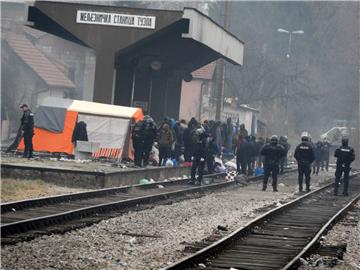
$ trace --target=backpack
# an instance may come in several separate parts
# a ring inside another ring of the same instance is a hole
[[[167,130],[161,129],[159,133],[159,140],[158,138],[159,145],[168,146],[170,146],[172,141],[171,131],[169,130]]]

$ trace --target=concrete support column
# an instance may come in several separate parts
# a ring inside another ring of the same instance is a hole
[[[111,104],[112,100],[113,83],[114,67],[114,55],[107,52],[105,53],[98,52],[96,56],[95,80],[94,86],[94,90],[93,101],[96,102]]]

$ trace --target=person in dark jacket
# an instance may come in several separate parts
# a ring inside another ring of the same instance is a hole
[[[323,143],[320,141],[318,141],[315,145],[314,152],[315,156],[315,160],[313,164],[313,174],[314,174],[318,175],[322,160],[323,154]]]
[[[355,152],[353,148],[348,145],[348,139],[343,137],[342,142],[342,146],[341,146],[335,150],[335,154],[333,155],[337,158],[336,167],[335,177],[334,195],[337,195],[341,177],[343,173],[344,188],[343,193],[344,197],[349,195],[348,187],[349,189],[349,173],[351,169],[350,167],[351,163],[355,160]]]
[[[264,172],[263,185],[262,190],[265,191],[267,187],[268,180],[271,173],[273,179],[272,183],[273,191],[277,193],[277,178],[279,171],[279,163],[281,158],[286,154],[286,150],[278,143],[278,137],[274,134],[270,139],[270,143],[265,144],[263,148],[262,148],[260,152],[263,157],[264,155]]]
[[[171,129],[171,128],[168,123],[164,122],[161,126],[158,133],[159,154],[159,165],[160,167],[164,161],[165,163],[167,159],[170,158],[171,154],[171,147],[174,142],[175,138],[174,139],[174,134]]]
[[[236,161],[237,171],[240,175],[240,173],[246,175],[247,160],[246,151],[246,147],[244,147],[244,145],[246,141],[245,137],[244,137],[240,134],[239,133],[236,149]]]
[[[323,150],[321,166],[321,170],[323,171],[325,166],[326,171],[328,171],[330,155],[330,149],[331,145],[327,139],[328,138],[324,138],[323,143]]]
[[[191,135],[192,133],[196,128],[198,124],[195,118],[193,118],[189,121],[188,126],[184,131],[183,135],[184,151],[184,158],[185,162],[191,162],[191,158],[193,154],[193,145]]]
[[[256,166],[260,168],[262,168],[263,162],[262,163],[263,159],[261,153],[260,155],[261,150],[264,145],[265,141],[264,143],[264,139],[263,137],[259,137],[257,141],[256,142],[256,149],[255,147],[256,153],[256,164],[257,162]]]
[[[215,156],[217,155],[219,151],[217,145],[215,141],[215,139],[211,133],[210,132],[208,139],[207,149],[206,160],[208,173],[210,174],[214,173],[215,160]]]
[[[280,174],[283,174],[284,172],[284,167],[288,166],[287,165],[287,158],[288,152],[290,148],[290,144],[287,141],[287,137],[285,136],[280,136],[279,143],[283,146],[286,151],[286,155],[282,158],[281,157],[280,164]]]
[[[135,166],[142,167],[142,161],[144,146],[144,136],[143,121],[138,121],[134,126],[132,130],[132,140],[134,152],[134,162]]]
[[[201,184],[205,164],[207,157],[207,140],[208,138],[204,128],[200,125],[199,125],[197,129],[194,130],[192,135],[194,148],[192,163],[191,172],[191,182],[189,183],[196,184]],[[197,180],[196,177],[196,172],[198,175]]]
[[[306,192],[310,191],[311,169],[311,165],[312,163],[315,159],[315,155],[314,150],[312,145],[309,141],[309,135],[305,134],[304,133],[301,137],[301,141],[302,141],[296,148],[294,153],[294,157],[297,161],[298,165],[298,176],[299,192],[303,192],[303,179],[305,175]]]
[[[72,141],[76,146],[76,142],[79,141],[88,141],[87,126],[85,122],[83,121],[79,121],[81,122],[76,123],[75,127],[73,131],[72,137]]]
[[[24,143],[25,147],[23,155],[24,158],[33,158],[33,145],[32,140],[34,133],[34,115],[29,108],[27,104],[23,104],[19,107],[23,112],[23,114],[21,120],[21,128],[23,132]]]
[[[251,176],[254,174],[254,171],[256,167],[257,149],[256,138],[254,135],[250,135],[252,136],[249,136],[250,152],[250,162],[248,165],[248,175]]]
[[[175,128],[174,128],[176,136],[175,153],[175,158],[179,163],[180,157],[184,151],[184,131],[185,131],[187,127],[185,119],[180,121],[176,122]]]
[[[143,151],[142,156],[143,166],[147,166],[149,162],[149,158],[152,147],[157,135],[157,131],[156,124],[152,118],[148,115],[146,115],[142,124],[143,142]]]

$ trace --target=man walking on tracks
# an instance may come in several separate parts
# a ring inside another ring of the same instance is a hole
[[[270,174],[272,174],[273,182],[272,181],[273,191],[277,193],[277,178],[279,171],[279,165],[280,159],[286,155],[286,151],[278,142],[278,137],[275,135],[273,135],[270,140],[270,143],[266,144],[265,145],[262,149],[261,151],[261,155],[264,156],[264,171],[263,186],[262,190],[265,191],[267,187],[268,179],[270,176]]]
[[[34,134],[34,115],[29,108],[27,104],[20,105],[20,109],[23,111],[23,115],[21,119],[21,128],[23,132],[24,143],[25,147],[23,157],[26,158],[33,158],[33,149],[32,138]]]
[[[315,160],[315,155],[314,150],[312,145],[309,141],[309,137],[306,133],[301,136],[301,141],[302,141],[296,148],[294,154],[294,156],[297,161],[298,165],[298,174],[299,192],[303,192],[303,178],[305,174],[306,192],[310,192],[311,167],[312,162]]]
[[[344,196],[348,196],[349,177],[349,173],[351,169],[350,165],[355,159],[355,153],[353,148],[348,146],[348,139],[343,137],[342,142],[342,146],[341,146],[337,149],[336,150],[334,155],[337,159],[336,166],[335,178],[335,182],[334,195],[337,195],[341,177],[343,173],[344,175],[344,179],[343,177],[344,185],[344,189],[343,194]]]

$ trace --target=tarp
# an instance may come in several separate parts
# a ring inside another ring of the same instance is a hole
[[[136,108],[83,101],[50,97],[46,97],[42,103],[41,106],[54,108],[54,112],[60,109],[67,110],[63,129],[61,133],[56,133],[40,128],[35,128],[35,135],[33,138],[34,151],[61,152],[72,154],[74,147],[71,141],[73,132],[76,122],[83,121],[87,124],[87,128],[88,138],[90,142],[100,143],[100,148],[104,148],[106,153],[109,153],[109,156],[118,156],[119,151],[127,156],[132,154],[126,150],[129,145],[130,133],[130,121],[141,121],[144,117],[141,108]],[[58,130],[61,126],[56,122],[60,119],[56,113],[50,113],[43,116],[45,124],[42,126],[47,129]],[[24,145],[22,142],[19,149],[24,149]],[[110,154],[114,152],[114,155]]]
[[[73,152],[74,146],[71,141],[72,137],[73,130],[77,119],[78,113],[73,111],[67,111],[64,123],[64,128],[62,133],[56,133],[52,132],[39,128],[34,128],[33,147],[34,151],[45,152],[59,152],[63,153],[72,154]],[[18,150],[24,150],[24,144],[22,140],[19,146]]]
[[[53,97],[48,97],[44,99],[41,105],[44,106],[56,107],[65,108],[71,111],[76,111],[79,113],[96,115],[103,116],[109,116],[125,118],[130,119],[132,118],[138,121],[142,120],[144,116],[142,110],[139,108],[137,108],[122,106],[93,102],[77,100],[65,99]]]
[[[61,133],[63,131],[65,118],[66,114],[66,110],[65,108],[61,108],[44,106],[40,106],[37,110],[35,114],[34,119],[35,127],[41,128],[50,131],[57,133]]]
[[[129,119],[118,118],[89,115],[79,113],[78,117],[78,121],[84,121],[87,126],[88,140],[96,143],[100,143],[101,147],[112,148],[122,148],[124,144],[127,134],[129,126]]]

